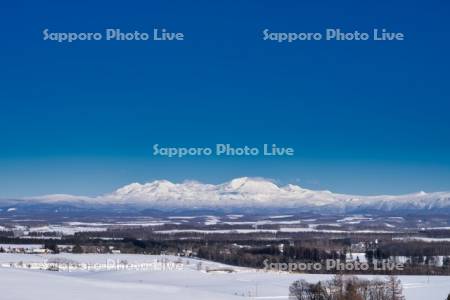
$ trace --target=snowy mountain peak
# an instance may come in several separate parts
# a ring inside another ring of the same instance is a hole
[[[299,192],[301,193],[309,191],[306,189],[304,189],[297,185],[289,184],[282,188],[286,191],[289,192]]]
[[[232,191],[246,193],[258,194],[271,193],[277,192],[280,190],[278,186],[271,182],[271,181],[259,178],[241,177],[243,178],[237,178],[232,180],[225,185],[225,189]]]

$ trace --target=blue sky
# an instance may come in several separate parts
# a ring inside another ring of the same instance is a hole
[[[0,197],[8,197],[55,193],[65,193],[93,195],[110,191],[124,184],[163,178],[176,181],[191,179],[215,183],[241,176],[271,177],[281,183],[295,183],[312,189],[327,189],[339,192],[368,194],[450,190],[450,94],[449,90],[450,50],[450,4],[446,1],[379,1],[368,4],[355,1],[334,2],[266,1],[256,0],[239,2],[221,1],[127,1],[98,1],[94,4],[87,1],[51,1],[7,3],[0,22],[2,34],[0,83]],[[152,145],[156,143],[173,146],[210,146],[216,143],[257,146],[263,143],[275,143],[296,148],[296,157],[264,158],[195,158],[173,159],[152,157]],[[102,31],[106,28],[151,31],[155,27],[184,32],[186,41],[173,43],[137,42],[84,42],[60,44],[42,40],[42,30],[48,28],[54,32]],[[262,32],[266,27],[274,31],[323,31],[327,28],[341,28],[346,31],[370,31],[375,27],[406,33],[406,40],[401,42],[301,42],[293,44],[279,44],[262,40]]]

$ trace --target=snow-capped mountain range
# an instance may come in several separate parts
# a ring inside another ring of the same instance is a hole
[[[411,194],[397,195],[362,196],[333,193],[329,191],[317,191],[306,189],[291,184],[280,186],[267,179],[242,177],[234,179],[228,182],[220,184],[207,184],[194,181],[187,181],[180,183],[175,183],[165,180],[159,180],[143,184],[133,183],[122,187],[113,192],[95,197],[91,197],[59,194],[31,197],[17,200],[16,204],[74,205],[78,207],[104,207],[113,206],[132,207],[136,209],[217,209],[241,208],[246,209],[271,209],[276,208],[287,209],[347,211],[376,210],[382,211],[405,210],[450,210],[450,192],[438,192],[430,193],[420,192]]]

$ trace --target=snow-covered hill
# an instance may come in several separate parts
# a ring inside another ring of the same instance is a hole
[[[394,196],[390,195],[370,196],[362,196],[333,193],[329,191],[316,191],[302,188],[296,185],[280,186],[267,179],[242,177],[220,184],[207,184],[194,181],[187,181],[180,183],[175,183],[165,180],[159,180],[143,184],[133,183],[122,187],[113,192],[95,197],[78,196],[61,194],[40,196],[22,199],[15,204],[22,205],[75,205],[79,207],[103,207],[114,206],[131,207],[135,209],[227,209],[231,208],[240,209],[281,209],[330,210],[336,212],[371,210],[387,211],[400,210],[437,210],[441,209],[450,210],[450,192],[418,193]]]
[[[24,300],[45,299],[60,297],[66,300],[79,299],[95,300],[102,299],[118,300],[127,299],[191,300],[221,299],[225,300],[240,299],[263,299],[270,300],[289,299],[289,287],[294,281],[302,279],[312,283],[331,279],[332,274],[307,274],[265,271],[227,266],[208,261],[167,256],[163,258],[173,263],[178,261],[182,265],[177,268],[154,268],[119,270],[98,268],[108,263],[123,262],[133,266],[155,266],[155,260],[161,260],[161,257],[148,255],[110,254],[72,254],[64,253],[48,255],[16,254],[4,254],[0,255],[0,279],[2,290],[1,300]],[[444,299],[450,291],[450,281],[448,276],[399,276],[403,286],[406,300],[418,300],[427,299],[434,300]],[[88,271],[71,267],[70,271],[50,271],[27,268],[52,262],[85,266],[96,266]],[[219,271],[223,267],[234,270],[233,274]],[[376,276],[362,275],[361,278],[372,279]],[[384,276],[377,276],[382,281]],[[206,269],[218,271],[207,272]]]

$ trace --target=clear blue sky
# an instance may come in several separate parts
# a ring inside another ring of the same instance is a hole
[[[215,183],[239,176],[256,176],[273,178],[281,183],[295,183],[312,189],[327,189],[339,192],[368,194],[450,190],[450,93],[449,89],[450,51],[450,5],[448,1],[335,1],[253,1],[95,1],[11,1],[4,4],[1,14],[0,133],[0,197],[63,193],[94,195],[110,191],[124,184],[163,178],[176,181],[191,179]],[[295,158],[207,158],[173,159],[156,158],[151,155],[153,143],[177,146],[205,146],[221,143],[256,145],[271,143],[295,147]],[[151,31],[155,26],[185,32],[185,41],[176,43],[132,42],[92,42],[61,44],[41,40],[44,27],[56,32],[102,31],[106,28]],[[268,28],[274,31],[321,31],[335,26],[347,31],[370,31],[376,27],[405,33],[407,39],[402,42],[305,42],[288,45],[262,41],[262,30]]]

